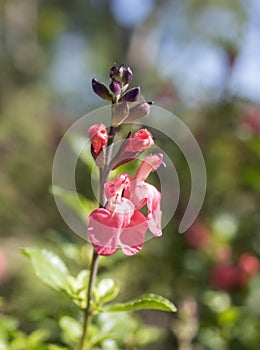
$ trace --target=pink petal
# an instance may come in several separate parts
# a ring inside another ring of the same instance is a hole
[[[150,231],[157,237],[162,235],[161,225],[162,213],[160,209],[160,205],[161,195],[159,191],[152,185],[140,180],[132,180],[130,183],[130,187],[128,191],[125,191],[125,196],[131,200],[134,204],[137,209],[141,209],[145,205],[147,205],[148,211],[147,218]]]
[[[122,247],[122,251],[125,255],[129,255],[130,256],[135,254],[139,252],[142,248],[144,241],[146,230],[148,229],[148,225],[146,219],[143,214],[142,214],[136,210],[134,213],[128,226],[122,230],[120,237],[120,246]]]
[[[92,146],[96,155],[98,155],[102,147],[106,145],[108,140],[108,135],[105,124],[100,123],[102,124],[94,124],[94,125],[90,127],[88,131],[90,140],[91,140]]]
[[[118,238],[121,231],[120,220],[118,220],[117,216],[112,216],[112,214],[108,209],[101,208],[92,212],[89,217],[88,232],[88,236],[90,240],[98,254],[106,256],[111,255],[115,253],[118,247]]]
[[[155,207],[153,211],[150,220],[148,217],[148,224],[149,230],[153,233],[155,237],[160,237],[162,234],[161,224],[162,216],[162,212],[160,208],[160,204],[156,207]]]
[[[128,186],[128,177],[130,177],[126,174],[119,174],[113,181],[105,183],[104,188],[105,194],[108,200],[109,200],[117,195],[120,195],[120,198],[125,187]]]
[[[146,150],[153,145],[154,145],[153,136],[151,132],[150,132],[146,129],[140,129],[129,138],[125,149],[125,152],[137,152],[141,151]]]
[[[163,155],[160,153],[154,153],[156,154],[151,154],[144,159],[139,168],[135,177],[136,180],[146,180],[146,179],[152,171],[153,171],[157,170],[160,165],[164,165],[165,167],[165,163],[163,161]]]
[[[113,219],[117,226],[118,227],[126,227],[129,223],[134,212],[135,208],[134,204],[128,199],[126,198],[121,198],[117,199],[108,201],[107,208],[112,214],[113,215]]]

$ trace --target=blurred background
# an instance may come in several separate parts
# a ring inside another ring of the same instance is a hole
[[[148,345],[136,345],[135,349],[198,350],[211,349],[258,350],[260,342],[260,278],[259,273],[260,237],[260,2],[256,0],[239,1],[211,0],[74,0],[1,0],[0,5],[0,157],[0,291],[2,316],[11,315],[13,329],[18,328],[26,333],[43,326],[49,330],[53,340],[59,338],[59,328],[54,319],[66,312],[73,313],[66,297],[62,298],[37,281],[28,262],[18,251],[23,246],[49,246],[74,263],[75,270],[84,264],[83,242],[72,233],[60,216],[50,191],[52,163],[56,147],[67,128],[81,116],[104,104],[91,90],[91,80],[94,75],[100,80],[108,83],[108,70],[114,63],[130,65],[134,73],[132,86],[139,85],[145,98],[174,113],[186,123],[197,139],[205,158],[208,180],[207,193],[201,213],[189,231],[181,235],[176,231],[188,198],[190,182],[187,165],[177,150],[173,157],[181,183],[182,196],[176,215],[166,228],[162,239],[149,241],[141,253],[129,259],[119,253],[102,264],[103,271],[109,265],[109,273],[116,276],[122,288],[121,300],[152,291],[170,298],[177,304],[179,311],[176,315],[146,311],[137,315],[145,324],[159,327],[161,334]],[[87,170],[79,164],[78,172],[83,179]],[[88,191],[79,185],[84,195]]]

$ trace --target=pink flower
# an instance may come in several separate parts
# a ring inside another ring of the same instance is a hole
[[[151,132],[150,132],[146,129],[140,129],[135,133],[125,140],[118,152],[112,160],[110,165],[112,169],[114,169],[121,165],[131,161],[137,158],[140,154],[140,153],[154,145],[153,136]]]
[[[152,154],[146,157],[143,161],[134,179],[130,179],[128,188],[125,189],[125,197],[130,199],[134,204],[137,209],[141,209],[145,205],[147,206],[148,212],[146,217],[150,231],[157,237],[162,235],[161,225],[162,213],[160,208],[161,194],[153,185],[149,184],[144,181],[149,176],[150,172],[156,170],[161,164],[165,165],[163,161],[163,155],[159,153],[157,154]]]
[[[238,263],[238,267],[240,271],[241,275],[241,285],[242,287],[247,285],[251,278],[256,275],[259,271],[259,267],[260,267],[259,261],[257,257],[250,253],[243,253],[239,258]]]
[[[157,170],[161,164],[165,166],[165,163],[163,161],[163,156],[161,153],[157,153],[155,154],[151,154],[144,159],[140,167],[139,168],[137,173],[135,177],[136,180],[144,180],[148,177],[151,172]]]
[[[228,264],[219,264],[215,266],[214,267],[211,273],[211,282],[213,286],[217,289],[228,291],[234,290],[240,287],[241,279],[241,275],[239,270],[237,266],[232,265]]]
[[[88,230],[89,238],[93,245],[99,255],[110,255],[115,253],[118,247],[121,247],[124,254],[129,255],[133,255],[140,251],[143,245],[146,231],[148,227],[155,236],[162,236],[161,225],[162,214],[160,207],[161,194],[155,187],[149,184],[144,181],[151,171],[157,169],[163,162],[161,154],[154,154],[145,158],[140,167],[134,180],[126,174],[119,175],[111,182],[107,182],[104,187],[104,190],[108,201],[106,207],[95,210],[90,214]],[[138,211],[146,205],[148,212],[146,217]],[[149,173],[147,169],[147,159],[149,166]]]
[[[239,258],[238,265],[241,270],[249,277],[251,277],[258,273],[260,265],[257,257],[250,253],[243,253]]]
[[[144,241],[146,231],[148,227],[146,220],[143,214],[136,210],[134,204],[129,199],[121,197],[124,189],[124,183],[128,175],[120,175],[112,182],[105,184],[105,191],[108,196],[108,202],[106,208],[101,208],[94,211],[90,214],[88,230],[89,238],[98,254],[106,256],[114,254],[119,247],[121,247],[124,254],[129,255],[134,255],[142,248]]]
[[[108,135],[105,124],[100,123],[102,124],[95,124],[89,128],[89,132],[88,130],[90,141],[91,139],[91,144],[95,155],[97,156],[100,152],[103,147],[107,144],[108,139]]]
[[[124,151],[127,152],[138,152],[149,149],[153,144],[154,146],[153,136],[151,132],[150,132],[146,129],[140,129],[129,138]]]

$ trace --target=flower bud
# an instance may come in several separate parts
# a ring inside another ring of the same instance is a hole
[[[94,78],[92,80],[92,87],[95,93],[100,97],[106,100],[111,101],[112,101],[112,96],[107,88],[103,83],[98,81]]]
[[[109,86],[111,91],[112,91],[115,96],[119,96],[121,93],[122,83],[118,82],[116,79],[112,78],[112,80]]]
[[[129,90],[122,96],[122,100],[128,102],[135,102],[140,96],[140,88],[138,87],[134,87],[136,88],[133,88]]]
[[[118,72],[118,68],[116,64],[114,64],[110,69],[110,74],[109,72],[110,78],[114,77],[117,73]]]
[[[130,104],[130,108],[129,113],[127,118],[127,122],[131,122],[137,119],[143,118],[143,117],[147,116],[150,112],[151,107],[149,103],[145,102],[141,102],[136,104],[135,104],[132,108]]]
[[[129,138],[124,151],[127,152],[138,152],[146,150],[152,146],[154,145],[153,136],[151,132],[150,132],[146,129],[140,129]]]
[[[90,127],[88,133],[89,133],[89,137],[91,141],[92,151],[93,158],[96,159],[96,158],[100,153],[102,151],[102,147],[104,147],[107,143],[108,139],[108,135],[105,124],[100,123],[102,124],[96,124]]]
[[[123,85],[127,85],[132,81],[133,75],[132,71],[131,71],[130,67],[126,67],[123,63],[119,68],[115,64],[110,70],[110,78],[113,78],[123,83]]]
[[[131,71],[130,67],[124,67],[123,73],[122,80],[124,84],[128,84],[132,81],[133,75],[132,71]]]
[[[153,137],[152,133],[145,129],[141,129],[133,134],[130,132],[125,140],[122,144],[118,152],[115,156],[110,163],[110,169],[114,169],[122,165],[135,159],[145,150],[149,148],[154,145]],[[159,162],[158,167],[162,162],[162,155],[159,155]]]
[[[117,126],[121,124],[127,117],[129,113],[129,108],[126,102],[121,102],[123,103],[115,104],[114,107],[112,119],[112,126]]]

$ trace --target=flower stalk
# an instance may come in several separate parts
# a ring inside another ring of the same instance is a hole
[[[134,159],[142,152],[151,147],[154,143],[152,134],[147,129],[142,129],[132,135],[131,131],[119,151],[111,161],[112,148],[117,131],[121,123],[146,116],[150,111],[150,104],[140,99],[140,88],[138,87],[127,90],[133,76],[131,69],[123,65],[119,67],[115,65],[110,70],[110,76],[111,82],[108,89],[104,84],[93,78],[92,83],[93,90],[98,96],[111,102],[111,124],[108,133],[105,124],[95,124],[89,128],[89,137],[91,141],[91,153],[99,169],[99,208],[90,213],[88,225],[88,236],[94,248],[90,268],[90,275],[86,298],[86,307],[84,311],[83,330],[78,350],[84,350],[88,349],[87,339],[93,313],[92,307],[95,282],[97,276],[99,255],[107,256],[115,253],[120,245],[125,255],[134,255],[143,247],[145,233],[149,228],[156,237],[161,236],[161,227],[160,192],[153,186],[144,182],[151,171],[155,170],[163,163],[161,155],[149,155],[142,164],[134,180],[128,174],[122,174],[109,183],[109,175],[110,171],[121,165]],[[139,211],[146,204],[149,212],[146,217]]]
[[[93,250],[92,261],[91,260],[90,272],[90,276],[88,288],[87,293],[87,305],[85,310],[84,311],[83,331],[80,343],[79,350],[84,350],[84,345],[87,338],[89,327],[91,320],[92,315],[91,306],[91,301],[93,297],[93,292],[96,278],[98,270],[98,262],[99,256],[95,250]]]

